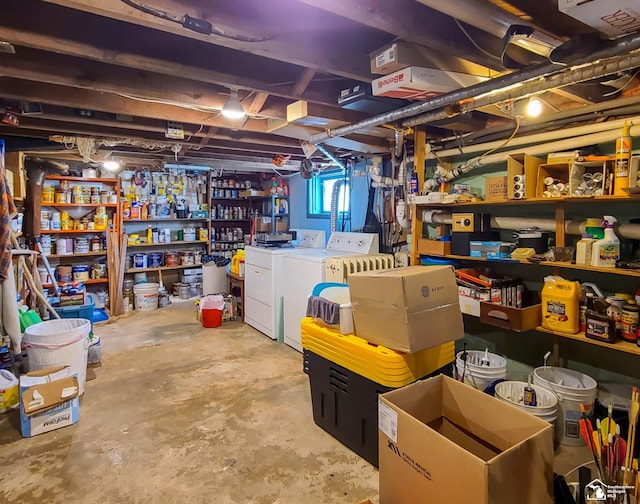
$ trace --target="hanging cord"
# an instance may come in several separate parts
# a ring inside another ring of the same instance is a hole
[[[221,37],[238,41],[252,43],[264,42],[275,38],[274,36],[264,37],[249,37],[237,34],[225,32],[222,28],[217,27],[207,20],[193,17],[186,13],[183,17],[178,17],[167,12],[144,4],[133,0],[120,0],[125,4],[135,9],[150,15],[175,23],[179,24],[185,28],[206,35],[210,35],[214,34]]]
[[[458,19],[454,18],[453,19],[462,32],[466,37],[473,45],[474,47],[482,53],[491,58],[498,61],[501,61],[501,58],[497,56],[490,53],[478,45],[477,43],[471,36]]]

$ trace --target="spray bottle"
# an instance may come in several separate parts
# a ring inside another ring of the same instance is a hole
[[[615,268],[617,260],[620,258],[620,240],[616,235],[614,229],[614,224],[618,220],[611,216],[603,216],[603,223],[605,227],[604,238],[593,243],[592,258],[592,266],[603,267],[608,267]]]
[[[615,170],[614,195],[625,196],[626,192],[623,190],[629,186],[629,175],[632,151],[632,139],[629,131],[630,129],[628,124],[625,120],[623,128],[622,136],[616,140],[615,157]]]

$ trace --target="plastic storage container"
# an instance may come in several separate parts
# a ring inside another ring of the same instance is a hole
[[[378,395],[399,387],[386,387],[314,353],[304,348],[303,353],[304,371],[309,377],[314,421],[317,425],[374,466],[378,467]],[[451,365],[433,372],[428,377],[443,373],[450,375]]]

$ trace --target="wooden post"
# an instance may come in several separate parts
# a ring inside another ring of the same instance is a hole
[[[563,201],[557,201],[555,208],[556,234],[555,238],[556,240],[556,246],[561,247],[565,247],[565,205]]]
[[[426,128],[423,126],[417,126],[414,131],[414,166],[417,174],[419,186],[419,192],[422,192],[425,178],[426,158],[425,150],[426,140]]]

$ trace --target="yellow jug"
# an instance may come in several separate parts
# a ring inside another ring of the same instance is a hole
[[[579,332],[579,301],[581,293],[581,288],[578,282],[565,280],[560,277],[551,276],[546,277],[541,297],[542,301],[542,326],[552,330],[573,334]]]
[[[239,249],[233,256],[231,262],[230,270],[232,274],[239,275],[240,273],[240,261],[245,259],[245,253],[244,249]]]

